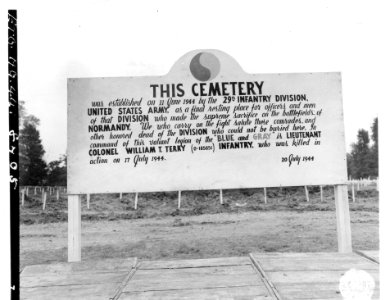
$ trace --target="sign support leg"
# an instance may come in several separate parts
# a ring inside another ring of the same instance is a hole
[[[81,199],[80,195],[68,195],[68,262],[77,262],[81,261]]]
[[[348,189],[347,185],[337,185],[334,187],[335,193],[335,201],[336,211],[337,225],[338,247],[338,251],[341,253],[348,253],[352,252],[351,226],[350,221],[350,217],[348,197]]]

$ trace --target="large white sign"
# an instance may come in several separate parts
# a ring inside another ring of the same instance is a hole
[[[68,194],[218,189],[308,185],[344,184],[347,179],[340,73],[274,74],[247,74],[228,54],[215,50],[196,50],[181,57],[166,76],[150,77],[86,78],[68,79]]]

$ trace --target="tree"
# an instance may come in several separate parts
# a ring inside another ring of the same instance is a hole
[[[66,155],[62,155],[58,160],[53,161],[48,164],[47,183],[48,185],[53,186],[66,186],[67,184],[67,160]]]
[[[371,153],[369,145],[370,141],[368,131],[363,129],[359,129],[357,137],[357,143],[352,144],[352,150],[350,156],[348,165],[351,177],[356,179],[361,178],[366,178],[371,175],[371,173],[369,161]]]
[[[19,130],[21,131],[23,128],[24,124],[32,124],[36,126],[34,127],[38,127],[39,125],[40,120],[36,117],[33,115],[27,114],[27,112],[25,106],[25,102],[23,101],[19,101],[18,105],[19,123]]]
[[[373,141],[373,144],[370,150],[370,152],[368,164],[371,171],[371,176],[376,177],[378,177],[378,148],[378,118],[375,118],[372,126],[371,127],[371,137]]]
[[[20,185],[42,185],[46,179],[46,163],[43,159],[44,151],[37,126],[39,125],[39,119],[32,115],[27,115],[24,106],[24,102],[21,102],[19,108],[20,115],[19,122],[20,131],[19,132],[19,167]]]
[[[353,174],[356,174],[356,170],[354,162],[351,154],[349,153],[347,153],[347,169],[348,177],[352,177]]]

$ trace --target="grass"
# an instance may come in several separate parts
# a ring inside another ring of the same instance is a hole
[[[86,206],[86,195],[82,196],[82,220],[87,221],[133,219],[139,219],[172,216],[186,216],[208,214],[231,213],[238,213],[248,211],[295,211],[299,212],[308,211],[335,211],[333,187],[329,186],[324,188],[324,201],[320,203],[320,194],[319,187],[309,187],[310,197],[310,202],[306,202],[303,187],[285,188],[267,188],[267,204],[264,204],[264,194],[263,189],[224,190],[224,205],[219,204],[219,191],[190,191],[182,192],[181,209],[177,210],[177,192],[139,194],[138,209],[134,210],[134,194],[126,194],[120,199],[119,194],[97,194],[91,195],[89,210]],[[61,194],[58,201],[55,195],[48,195],[45,212],[42,208],[42,203],[40,195],[33,195],[26,197],[25,204],[21,209],[21,224],[36,224],[60,222],[67,222],[67,202],[65,194]],[[378,192],[373,189],[358,190],[356,194],[357,202],[350,204],[350,210],[355,211],[378,211]]]

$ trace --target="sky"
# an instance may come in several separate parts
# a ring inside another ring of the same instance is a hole
[[[19,98],[24,101],[28,112],[41,119],[40,132],[45,151],[45,159],[49,162],[66,153],[67,96],[66,91],[66,78],[71,77],[150,76],[165,75],[179,57],[191,50],[206,48],[219,49],[233,56],[247,73],[329,72],[336,71],[342,73],[345,132],[347,151],[356,139],[357,132],[361,127],[369,131],[374,118],[378,116],[379,104],[383,96],[377,88],[379,64],[373,64],[373,56],[380,55],[381,49],[377,35],[381,26],[378,7],[362,2],[354,2],[353,6],[341,1],[293,1],[289,2],[271,1],[264,2],[258,1],[144,1],[134,1],[130,4],[120,1],[89,1],[52,3],[46,2],[43,7],[34,3],[23,2],[18,11],[19,45]]]

